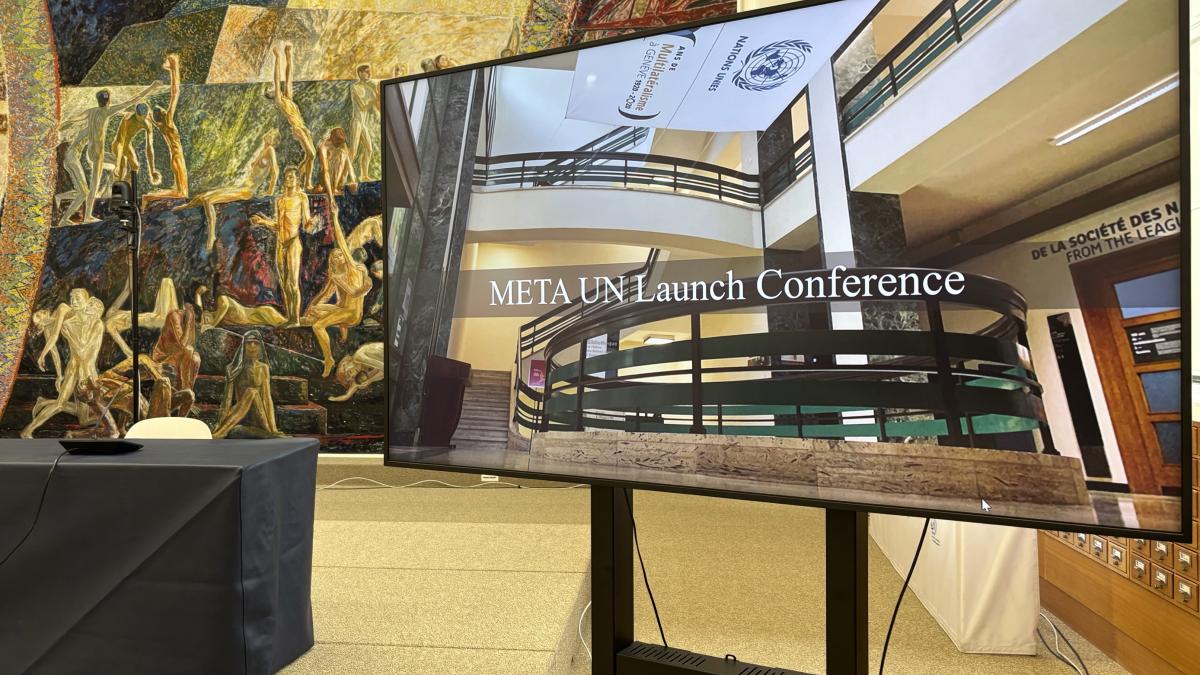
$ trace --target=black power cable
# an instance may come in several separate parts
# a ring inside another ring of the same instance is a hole
[[[624,488],[616,488],[621,491],[627,505],[635,547],[637,553],[639,564],[660,635],[664,647],[669,647],[655,600],[648,577],[646,568],[640,549],[636,525],[636,521],[633,515],[633,511],[628,489]]]
[[[27,530],[17,543],[0,561],[0,568],[6,563],[26,541],[33,532],[40,517],[44,504],[49,485],[54,472],[58,465],[61,458],[67,454],[68,450],[64,449],[55,459],[46,477],[34,516]]]
[[[930,519],[926,517],[922,530],[911,564],[896,602],[891,618],[883,646],[880,660],[879,675],[883,675],[888,648],[899,609],[912,577],[922,549],[930,523]]]

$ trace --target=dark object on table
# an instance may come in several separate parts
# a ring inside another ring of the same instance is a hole
[[[66,440],[58,442],[70,455],[115,455],[131,453],[139,450],[144,446],[140,444],[127,441],[113,441]]]
[[[424,399],[421,412],[420,433],[417,443],[422,446],[449,446],[460,419],[465,392],[471,374],[471,365],[467,363],[438,356],[431,356],[428,362],[424,382]]]
[[[312,538],[317,442],[308,438],[256,441],[147,440],[141,452],[101,456],[76,455],[60,462],[48,487],[37,527],[0,572],[0,674],[60,675],[118,673],[124,675],[172,673],[265,674],[277,672],[313,646],[311,602]],[[64,449],[54,440],[0,441],[0,544],[0,551],[10,549],[29,527],[47,471]]]

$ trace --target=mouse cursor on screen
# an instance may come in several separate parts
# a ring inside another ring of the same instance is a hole
[[[981,509],[986,512],[990,512],[992,507],[990,505],[986,500],[981,500]]]

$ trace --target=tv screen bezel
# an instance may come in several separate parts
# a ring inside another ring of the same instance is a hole
[[[1196,450],[1191,441],[1192,410],[1191,259],[1191,221],[1190,74],[1189,9],[1186,0],[1176,0],[1178,9],[1180,166],[1179,181],[1181,228],[1180,237],[1181,305],[1184,309],[1182,327],[1183,352],[1181,363],[1182,449],[1179,530],[1175,532],[1131,527],[1089,524],[974,512],[799,497],[781,494],[575,474],[523,470],[503,465],[503,457],[514,450],[494,450],[500,460],[493,466],[466,465],[435,460],[436,456],[447,453],[447,448],[396,446],[410,456],[393,458],[391,439],[391,414],[390,349],[384,349],[384,379],[385,431],[384,462],[386,466],[475,474],[486,474],[515,478],[667,492],[848,511],[885,514],[1123,537],[1138,537],[1178,543],[1189,543],[1193,517],[1191,496],[1195,479],[1192,470]],[[842,0],[797,0],[785,4],[667,26],[646,29],[579,44],[484,61],[441,70],[379,80],[380,101],[384,87],[453,74],[506,65],[684,30],[839,2]],[[385,266],[383,280],[385,335],[390,334],[388,240],[390,219],[384,214],[383,229]],[[855,29],[855,33],[872,20],[885,3],[881,0]],[[381,167],[383,206],[387,209],[387,167]],[[386,138],[386,106],[380,106],[380,138]],[[844,50],[845,43],[834,52],[833,60]],[[591,465],[579,465],[583,472]],[[429,457],[432,461],[416,458],[421,456]]]

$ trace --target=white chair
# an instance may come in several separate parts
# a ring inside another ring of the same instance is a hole
[[[185,417],[159,417],[142,420],[136,423],[127,431],[125,438],[130,439],[212,439],[212,434],[207,424],[198,419]]]

